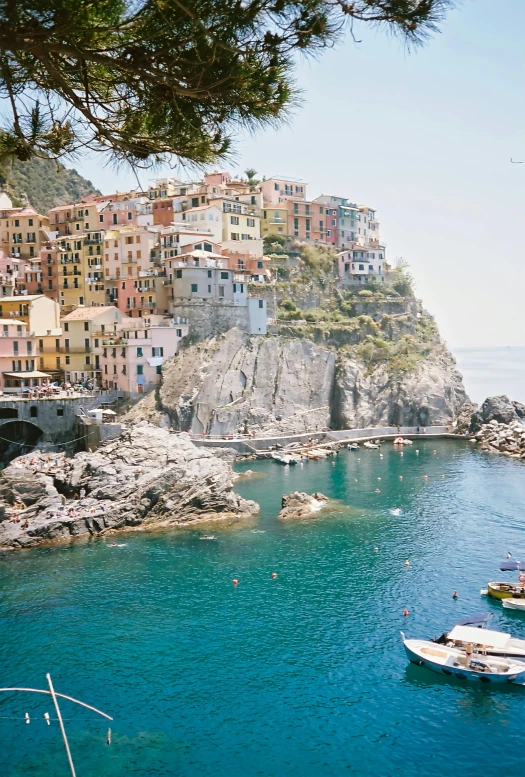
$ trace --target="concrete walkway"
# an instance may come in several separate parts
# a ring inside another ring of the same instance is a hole
[[[375,427],[360,429],[336,430],[329,430],[322,432],[313,432],[291,435],[273,436],[236,436],[230,440],[223,437],[195,437],[191,439],[196,446],[234,448],[238,453],[247,454],[262,454],[268,452],[270,448],[277,444],[283,447],[292,443],[305,443],[310,439],[314,440],[320,445],[330,445],[334,443],[345,443],[378,439],[383,440],[394,439],[399,436],[406,437],[410,439],[446,438],[466,439],[466,435],[460,435],[448,432],[446,426],[431,426],[427,427],[384,427]]]

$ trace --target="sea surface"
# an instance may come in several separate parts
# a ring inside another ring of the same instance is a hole
[[[525,403],[525,348],[517,347],[500,347],[496,348],[462,348],[452,349],[459,369],[463,375],[466,391],[474,402],[480,404],[489,396],[505,394],[511,399]]]
[[[216,541],[201,541],[199,530],[132,534],[116,540],[125,546],[113,548],[106,538],[1,555],[0,559],[0,685],[45,688],[48,671],[57,690],[99,707],[114,717],[112,724],[64,700],[61,704],[78,777],[335,777],[344,775],[436,777],[497,777],[522,771],[525,721],[525,688],[464,685],[408,663],[400,641],[401,628],[410,637],[434,638],[464,617],[480,611],[494,612],[493,626],[525,638],[525,617],[480,596],[480,589],[501,576],[497,563],[508,553],[525,558],[525,468],[521,462],[478,452],[464,441],[422,441],[398,452],[386,443],[380,451],[343,452],[331,459],[286,468],[270,461],[246,462],[238,470],[253,469],[257,475],[237,482],[238,491],[261,504],[261,516],[237,528],[212,528]],[[68,767],[53,707],[46,696],[0,693],[0,774],[4,777],[68,777]],[[337,502],[311,519],[278,522],[281,495],[296,489],[323,492]],[[108,724],[112,729],[112,745],[106,745]],[[53,720],[48,727],[42,717],[47,711]]]

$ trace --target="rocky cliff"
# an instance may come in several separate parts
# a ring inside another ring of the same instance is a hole
[[[249,518],[259,510],[256,503],[245,500],[233,492],[233,477],[230,465],[214,456],[211,449],[197,449],[186,434],[177,434],[143,423],[125,431],[120,439],[106,444],[95,452],[80,453],[69,459],[62,454],[33,453],[15,460],[3,472],[0,481],[0,547],[12,548],[29,546],[48,540],[63,540],[83,535],[96,535],[110,530],[149,527],[187,525],[195,521],[224,519],[237,520]]]
[[[376,337],[370,352],[368,340],[338,347],[331,345],[332,329],[326,344],[288,335],[268,337],[250,336],[233,329],[224,335],[189,347],[164,366],[162,384],[158,392],[139,403],[127,416],[131,422],[144,419],[180,430],[217,435],[240,431],[275,433],[302,432],[325,428],[355,428],[379,425],[412,425],[451,424],[468,400],[455,361],[439,338],[434,335],[424,350],[416,351],[412,340],[403,341],[401,350],[398,342],[383,345],[396,345],[389,352]],[[360,333],[367,338],[365,321]],[[378,350],[385,355],[377,357]]]

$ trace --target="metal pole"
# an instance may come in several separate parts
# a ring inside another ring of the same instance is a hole
[[[49,672],[46,676],[55,707],[57,715],[63,738],[64,744],[68,758],[69,763],[71,771],[72,777],[76,777],[75,769],[74,766],[69,746],[62,718],[57,699]]]

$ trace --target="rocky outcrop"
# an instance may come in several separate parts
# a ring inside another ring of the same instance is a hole
[[[470,431],[472,433],[479,431],[483,425],[493,421],[503,424],[510,424],[518,420],[523,417],[524,406],[516,402],[512,402],[505,394],[500,396],[488,397],[483,403],[479,410],[472,414],[471,420]]]
[[[409,369],[396,372],[386,360],[372,369],[344,348],[338,349],[314,344],[310,340],[280,336],[266,338],[250,336],[232,328],[227,334],[189,347],[164,366],[162,384],[156,396],[150,395],[127,415],[127,421],[135,422],[144,418],[152,422],[197,434],[221,435],[240,432],[274,434],[287,434],[319,431],[327,427],[337,429],[367,427],[378,425],[411,425],[452,424],[463,406],[468,400],[454,359],[439,340]]]
[[[277,517],[284,520],[301,518],[306,517],[318,512],[328,504],[329,500],[326,496],[319,492],[309,495],[304,492],[292,492],[291,494],[282,496],[282,508]]]
[[[392,372],[387,364],[380,364],[371,373],[359,362],[343,355],[338,366],[333,407],[333,419],[337,428],[360,428],[391,425],[412,426],[447,425],[453,423],[463,406],[469,401],[462,383],[462,378],[451,355],[444,346],[438,345],[429,356],[420,360],[410,371]]]
[[[508,456],[515,458],[525,459],[525,426],[518,420],[510,424],[500,423],[496,420],[491,420],[480,429],[475,435],[475,440],[480,443],[481,449],[494,452],[502,453]]]
[[[88,534],[93,535],[115,529],[186,525],[197,521],[223,519],[243,520],[258,512],[258,505],[239,496],[232,490],[233,478],[231,467],[227,462],[219,459],[208,449],[196,449],[187,434],[175,434],[144,422],[126,430],[120,439],[106,444],[94,452],[80,453],[69,459],[62,454],[34,453],[14,460],[4,471],[0,480],[0,547],[25,547],[47,540],[65,539]]]

